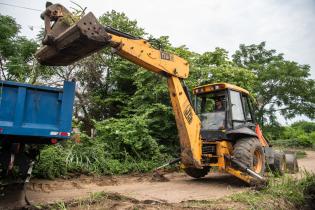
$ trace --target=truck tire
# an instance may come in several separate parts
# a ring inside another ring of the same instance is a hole
[[[194,178],[201,178],[205,176],[209,173],[210,169],[210,167],[206,167],[202,169],[193,168],[189,167],[190,168],[186,168],[183,170],[187,173],[186,174]]]
[[[274,155],[274,164],[270,165],[270,168],[275,175],[279,175],[281,176],[285,174],[286,170],[286,161],[285,154],[282,152],[275,152]]]
[[[246,137],[238,140],[236,142],[234,146],[233,153],[234,157],[245,165],[252,170],[261,175],[263,175],[265,171],[265,156],[262,145],[261,144],[257,138],[253,137]]]

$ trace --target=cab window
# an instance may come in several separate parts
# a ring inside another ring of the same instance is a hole
[[[200,118],[201,122],[201,130],[217,130],[224,129],[225,127],[225,114],[226,100],[225,96],[226,92],[225,91],[222,91],[218,92],[209,94],[199,95],[195,97],[195,107]]]
[[[250,123],[253,119],[252,118],[250,105],[249,100],[247,96],[243,95],[244,110],[245,114],[246,121],[250,121]]]
[[[213,94],[215,93],[210,94],[206,94],[197,96],[195,96],[195,109],[198,114],[206,113],[215,112],[225,111],[226,107],[226,103],[225,92],[220,92],[220,93]]]
[[[214,99],[209,97],[206,97],[206,94],[205,96],[201,98],[200,103],[200,112],[198,113],[206,113],[213,112],[214,108],[213,110],[214,104]]]
[[[232,90],[228,91],[230,92],[231,108],[232,114],[233,127],[237,127],[243,124],[244,124],[245,120],[245,116],[244,114],[242,102],[241,98],[241,94],[238,92]]]

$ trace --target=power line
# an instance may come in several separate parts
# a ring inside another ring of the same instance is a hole
[[[10,4],[4,3],[0,3],[0,4],[13,7],[25,9],[35,11],[37,11],[41,12],[42,10],[32,8],[21,6]]]

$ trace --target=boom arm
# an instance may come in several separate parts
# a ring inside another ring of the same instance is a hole
[[[115,50],[116,54],[120,55],[121,57],[125,58],[134,63],[148,70],[155,72],[155,73],[171,75],[181,78],[187,78],[189,73],[189,65],[187,61],[175,55],[152,48],[150,44],[146,40],[140,39],[131,39],[108,33],[110,34],[111,40],[110,38],[111,45]]]
[[[126,35],[110,28],[102,27],[93,14],[89,13],[78,21],[75,25],[70,26],[64,21],[65,17],[71,18],[70,13],[62,5],[54,4],[47,7],[41,16],[45,21],[45,28],[46,34],[43,42],[44,46],[36,53],[36,57],[41,64],[57,66],[62,65],[68,65],[108,46],[112,47],[115,53],[124,58],[150,71],[166,76],[167,78],[169,92],[179,134],[181,149],[181,161],[187,167],[202,168],[201,163],[201,147],[200,130],[201,124],[199,119],[191,105],[181,83],[181,79],[187,78],[189,74],[189,65],[187,61],[175,55],[155,49],[145,40]],[[52,26],[49,23],[54,22]]]

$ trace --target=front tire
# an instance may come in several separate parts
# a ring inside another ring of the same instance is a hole
[[[235,146],[234,144],[233,154],[235,158],[244,164],[249,168],[258,174],[263,175],[265,171],[265,155],[263,151],[263,148],[261,144],[257,138],[253,137],[246,137],[236,141]]]

